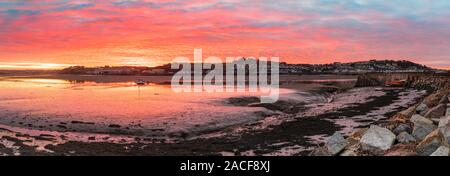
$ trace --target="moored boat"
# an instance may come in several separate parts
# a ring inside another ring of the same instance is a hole
[[[135,84],[140,85],[145,85],[146,83],[144,80],[140,79],[139,79],[135,81]]]

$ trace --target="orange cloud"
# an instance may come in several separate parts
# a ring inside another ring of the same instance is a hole
[[[53,63],[75,65],[109,65],[132,64],[157,65],[169,62],[176,56],[192,56],[193,48],[202,48],[205,56],[217,56],[221,57],[232,56],[278,56],[283,61],[295,63],[325,63],[337,61],[341,62],[374,59],[406,59],[438,67],[450,67],[449,63],[441,63],[449,58],[448,54],[450,39],[448,18],[443,14],[431,19],[423,17],[419,20],[413,19],[399,10],[384,11],[374,7],[355,4],[366,11],[351,8],[356,5],[350,1],[340,6],[331,4],[282,2],[275,4],[259,1],[176,1],[155,1],[151,0],[137,1],[118,0],[108,1],[62,1],[56,0],[36,1],[0,3],[0,62],[17,63]]]

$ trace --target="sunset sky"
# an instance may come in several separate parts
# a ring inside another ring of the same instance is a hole
[[[283,61],[294,63],[316,63],[347,62],[374,59],[404,59],[439,68],[450,68],[450,1],[446,0],[269,0],[134,0],[91,1],[73,0],[0,0],[0,69],[27,69],[57,68],[72,65],[98,66],[103,65],[140,65],[153,66],[168,63],[177,56],[187,56],[192,58],[194,48],[203,48],[203,57],[214,56],[224,57],[229,56],[278,56]]]

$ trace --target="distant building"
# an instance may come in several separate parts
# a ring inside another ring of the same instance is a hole
[[[130,67],[98,67],[100,68],[95,68],[91,70],[86,71],[86,74],[97,75],[135,75],[140,73],[140,70]]]

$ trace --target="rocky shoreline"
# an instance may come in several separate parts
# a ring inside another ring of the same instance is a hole
[[[417,77],[408,80],[407,86],[419,89],[430,89],[432,93],[418,103],[404,110],[393,115],[384,123],[357,130],[345,138],[342,134],[336,132],[322,145],[313,150],[310,154],[312,156],[449,156],[450,152],[450,83],[448,77],[429,77],[428,75],[423,77]],[[374,85],[378,85],[383,82],[366,75],[358,84]]]

